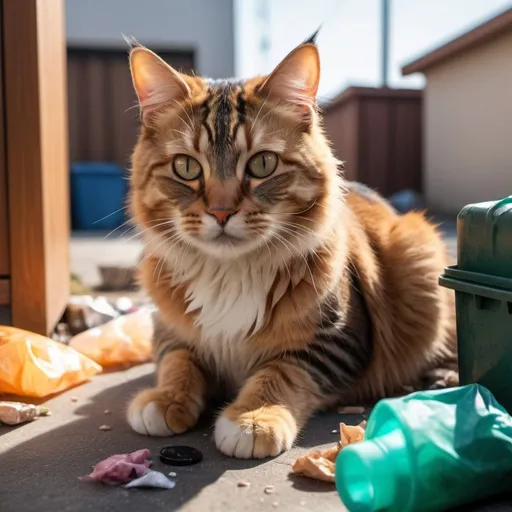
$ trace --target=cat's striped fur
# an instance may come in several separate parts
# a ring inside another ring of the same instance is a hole
[[[212,81],[177,73],[147,49],[137,46],[131,53],[132,74],[141,105],[143,127],[133,158],[131,208],[147,242],[141,266],[141,281],[158,306],[154,344],[157,372],[157,387],[140,392],[129,405],[128,420],[136,431],[152,435],[173,435],[193,426],[210,398],[221,390],[232,400],[215,421],[215,441],[221,452],[239,457],[266,457],[290,448],[299,430],[315,411],[335,404],[374,400],[420,379],[425,372],[454,354],[454,326],[452,296],[437,285],[437,278],[446,262],[446,251],[436,229],[419,212],[400,216],[378,195],[364,187],[344,182],[322,131],[315,101],[319,75],[318,53],[314,44],[305,43],[292,52],[270,76],[241,81]],[[276,168],[268,177],[254,174],[267,171],[267,162]]]

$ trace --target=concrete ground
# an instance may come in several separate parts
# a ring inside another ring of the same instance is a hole
[[[359,423],[362,417],[342,417],[335,413],[320,415],[310,421],[294,449],[272,460],[244,461],[224,457],[216,449],[211,439],[211,418],[190,433],[174,438],[165,439],[140,436],[131,431],[124,418],[124,410],[127,402],[137,389],[151,385],[153,380],[153,366],[149,364],[123,371],[96,376],[92,381],[47,401],[53,415],[18,427],[0,426],[0,512],[48,512],[59,511],[82,512],[138,512],[142,510],[193,512],[257,512],[270,510],[295,511],[343,511],[344,507],[332,485],[290,475],[290,467],[297,456],[312,447],[331,446],[339,437],[332,432],[340,422]],[[166,472],[175,471],[177,484],[173,490],[126,490],[78,480],[78,476],[90,473],[91,466],[111,454],[128,452],[146,447],[152,451],[155,469]],[[111,240],[88,235],[73,237],[71,245],[72,269],[83,277],[87,284],[97,284],[99,279],[96,269],[97,264],[134,265],[140,250],[140,243],[135,239]],[[158,459],[158,452],[165,444],[185,444],[201,449],[205,460],[196,466],[180,468],[166,467]],[[512,511],[512,499],[501,499],[492,503],[467,506],[460,511]],[[451,252],[455,250],[454,223],[449,221],[444,226]],[[275,494],[265,494],[264,487],[270,484],[275,486]],[[250,482],[250,488],[239,488],[236,484],[242,480]],[[109,423],[113,430],[100,432],[98,426]],[[111,415],[105,415],[104,410],[111,410]]]
[[[5,512],[139,512],[145,510],[156,512],[259,512],[277,510],[285,512],[306,511],[339,512],[345,510],[333,485],[290,475],[290,468],[297,455],[317,446],[331,446],[339,437],[331,432],[342,421],[355,424],[362,419],[357,416],[343,417],[335,413],[319,415],[309,423],[295,448],[273,460],[253,461],[236,460],[220,455],[212,441],[211,420],[207,420],[193,432],[172,438],[149,438],[133,433],[124,418],[125,404],[137,389],[151,385],[153,366],[148,364],[123,371],[96,376],[92,381],[48,401],[52,415],[18,427],[0,426],[0,511]],[[77,477],[89,473],[92,465],[112,454],[129,452],[143,448],[150,448],[156,469],[165,472],[176,471],[176,487],[171,490],[127,490],[98,483],[78,481]],[[159,448],[169,444],[186,444],[200,449],[204,456],[203,463],[190,467],[172,467],[163,465],[158,459]],[[503,500],[492,503],[464,507],[461,511],[512,511],[512,500]],[[266,494],[263,489],[270,484],[275,486],[274,494]],[[236,484],[242,480],[249,482],[251,487],[241,489]],[[98,426],[109,424],[113,430],[100,432]],[[111,415],[105,415],[104,410],[111,410]]]

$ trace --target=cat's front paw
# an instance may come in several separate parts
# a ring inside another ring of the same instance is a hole
[[[282,406],[274,405],[243,412],[232,406],[227,408],[217,419],[215,427],[215,440],[217,448],[226,455],[244,459],[276,456],[282,452],[291,448],[298,432],[297,423],[289,410]]]
[[[139,392],[131,402],[128,408],[127,419],[133,430],[140,434],[152,436],[169,436],[182,433],[194,426],[200,414],[202,406],[190,397],[183,395],[179,401],[175,398],[180,394],[165,390],[154,388]]]

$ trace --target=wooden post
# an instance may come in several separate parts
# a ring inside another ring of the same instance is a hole
[[[67,130],[66,44],[63,0],[2,0],[2,47],[4,70],[4,127],[7,180],[10,269],[10,282],[12,322],[14,326],[46,334],[52,329],[62,313],[69,295],[69,210]]]

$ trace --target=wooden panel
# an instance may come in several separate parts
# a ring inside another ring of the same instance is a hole
[[[400,190],[411,189],[421,192],[422,176],[422,147],[421,142],[422,120],[422,91],[384,88],[372,88],[350,87],[325,106],[325,124],[327,134],[333,144],[333,149],[337,157],[347,161],[346,178],[360,181],[388,196]]]
[[[65,76],[66,70],[64,20],[64,5],[62,0],[25,0],[21,2],[3,1],[3,11],[7,165],[8,175],[11,271],[12,320],[15,326],[41,333],[49,333],[65,306],[69,291],[69,244],[66,97]]]
[[[358,100],[340,105],[337,105],[327,111],[324,116],[325,127],[327,136],[332,143],[332,147],[336,157],[346,163],[345,164],[344,176],[350,180],[357,180],[358,167],[359,163],[358,159],[359,131],[359,113],[358,115],[359,104]]]
[[[389,156],[390,158],[389,137],[390,107],[389,102],[383,99],[373,98],[366,98],[362,100],[361,115],[361,130],[360,132],[361,144],[359,148],[360,163],[359,168],[359,174],[361,181],[383,194],[387,194],[387,179],[389,171]]]
[[[395,164],[392,170],[392,192],[409,188],[421,192],[422,188],[422,178],[421,174],[422,162],[422,102],[417,101],[407,101],[395,102],[394,108],[395,112],[393,129],[396,134],[391,151],[394,156]]]
[[[0,279],[0,306],[10,305],[10,280],[5,278],[4,279]]]
[[[9,247],[8,214],[7,193],[7,180],[5,147],[4,118],[3,78],[2,51],[0,51],[0,276],[7,276],[10,272]],[[0,25],[0,42],[2,38],[2,30]]]
[[[68,134],[66,44],[64,0],[37,0],[38,12],[37,20],[38,24],[39,89],[41,137],[43,189],[44,241],[46,287],[46,331],[51,330],[60,318],[68,301],[70,281],[69,250],[70,225],[69,208]]]
[[[83,161],[109,161],[118,163],[121,167],[127,167],[135,144],[140,124],[138,116],[137,99],[133,87],[129,69],[127,50],[106,49],[68,48],[68,55],[70,162]],[[157,52],[173,66],[186,72],[192,71],[194,55],[191,51],[165,51]]]

